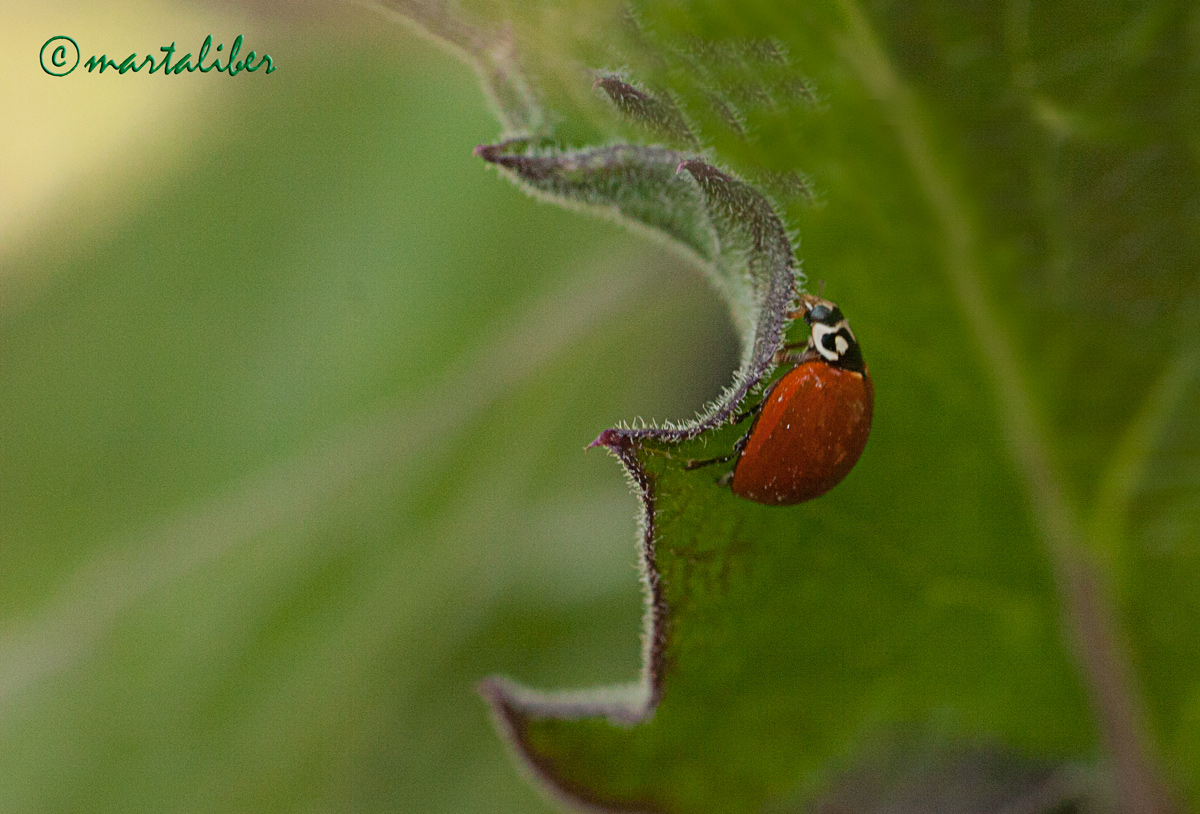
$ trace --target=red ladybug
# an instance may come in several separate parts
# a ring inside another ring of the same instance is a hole
[[[856,339],[837,304],[806,294],[801,299],[803,309],[788,316],[802,317],[812,331],[799,356],[787,353],[800,345],[784,346],[779,360],[795,364],[767,390],[761,402],[737,420],[757,414],[749,432],[735,444],[733,454],[715,459],[689,462],[684,468],[691,469],[736,458],[733,471],[721,480],[730,484],[734,495],[765,505],[793,505],[818,497],[836,486],[854,466],[866,445],[873,414],[873,385]]]

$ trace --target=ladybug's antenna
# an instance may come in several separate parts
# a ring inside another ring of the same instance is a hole
[[[823,278],[818,281],[819,287],[818,295],[824,300],[824,291],[826,282]]]

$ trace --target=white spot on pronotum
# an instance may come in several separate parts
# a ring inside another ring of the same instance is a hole
[[[835,351],[828,348],[824,342],[825,337],[831,334],[835,334],[837,331],[836,327],[831,327],[821,323],[814,323],[812,327],[812,334],[813,344],[821,356],[830,361],[836,361],[839,354]]]
[[[855,341],[853,333],[849,328],[847,321],[843,319],[835,325],[831,326],[821,323],[815,323],[812,327],[812,343],[822,357],[830,361],[836,361],[850,349],[851,342]],[[825,344],[825,340],[833,335],[833,347],[829,347]],[[846,336],[851,337],[847,341]],[[844,331],[845,336],[841,335]]]

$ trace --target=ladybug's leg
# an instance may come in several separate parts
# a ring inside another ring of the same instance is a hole
[[[727,462],[734,459],[740,454],[748,439],[749,431],[734,443],[731,453],[709,459],[686,459],[683,466],[684,470],[692,470],[719,463]],[[748,418],[757,415],[765,404],[770,393],[769,388],[762,400],[745,411],[736,415],[729,419],[731,424],[740,424]],[[675,458],[675,456],[662,450],[657,452],[669,458]]]
[[[729,454],[708,459],[686,461],[682,467],[686,470],[692,470],[719,463],[727,462],[740,456],[748,441],[753,428],[753,424],[750,430],[741,436],[734,444],[732,450]],[[752,416],[757,416],[768,401],[775,386],[774,383],[767,388],[759,402],[745,411],[733,417],[730,423],[739,424]],[[732,478],[732,471],[722,477],[718,482],[724,484]]]
[[[750,432],[747,432],[734,443],[732,451],[729,454],[709,459],[697,460],[690,460],[684,463],[683,469],[687,470],[692,470],[702,468],[714,464],[727,462],[734,459],[740,455],[744,449],[750,437]],[[725,476],[721,479],[732,478],[732,472]],[[752,409],[752,412],[757,412],[761,404]]]
[[[798,365],[820,357],[809,341],[804,343],[796,343],[783,345],[775,354],[772,360],[775,365]],[[800,348],[805,349],[800,353],[793,352]]]
[[[727,462],[735,458],[738,453],[735,451],[726,455],[708,459],[696,460],[689,460],[684,463],[683,470],[693,470],[705,467],[710,465]]]
[[[772,361],[774,365],[793,364],[799,361],[801,354],[796,354],[795,351],[802,348],[806,348],[808,343],[789,343],[782,346],[772,357]]]
[[[721,475],[716,481],[717,485],[724,486],[728,486],[732,483],[736,469],[736,467]],[[734,449],[735,455],[740,455],[744,449],[750,437],[750,433],[748,430],[734,445]]]

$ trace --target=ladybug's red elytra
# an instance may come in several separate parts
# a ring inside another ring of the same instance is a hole
[[[722,478],[737,496],[765,505],[794,505],[823,495],[839,483],[855,465],[867,442],[873,415],[873,385],[857,341],[840,309],[833,303],[811,295],[801,295],[801,309],[788,315],[792,318],[802,317],[811,330],[807,342],[784,346],[776,357],[780,363],[793,363],[793,367],[768,388],[761,402],[735,420],[755,416],[749,431],[734,446],[734,453],[718,458],[687,463],[684,468],[691,469],[737,458],[732,472]],[[792,352],[803,345],[803,351],[797,355]]]

